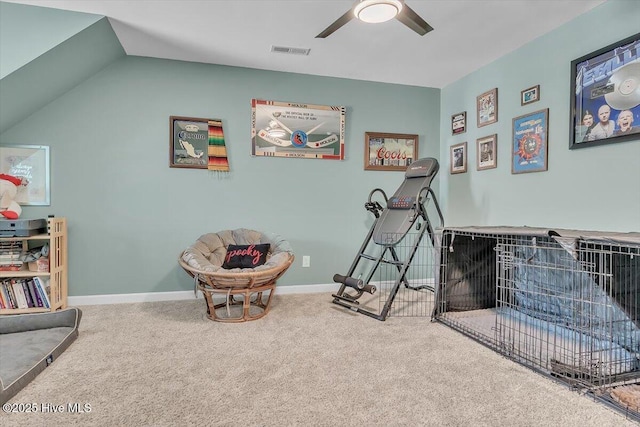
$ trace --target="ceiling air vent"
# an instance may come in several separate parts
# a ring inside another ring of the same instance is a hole
[[[272,46],[271,51],[271,52],[288,54],[299,55],[308,55],[310,51],[310,49],[297,48],[278,46]]]

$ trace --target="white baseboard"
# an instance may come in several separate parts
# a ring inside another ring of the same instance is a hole
[[[72,306],[95,305],[126,303],[185,300],[199,298],[203,298],[200,292],[195,295],[193,290],[187,291],[158,292],[146,293],[109,294],[101,295],[73,296],[68,296],[68,305]],[[276,286],[274,295],[318,293],[331,293],[336,292],[339,288],[339,284],[334,283],[330,284],[306,285]]]

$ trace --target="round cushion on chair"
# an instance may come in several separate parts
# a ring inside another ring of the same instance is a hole
[[[269,270],[280,266],[289,261],[292,250],[288,242],[278,235],[269,233],[263,233],[253,230],[241,228],[241,229],[219,231],[215,233],[208,233],[199,237],[196,242],[183,252],[182,259],[187,265],[197,270],[210,273],[223,272],[258,272],[264,270]],[[269,243],[270,247],[266,262],[262,265],[252,268],[240,268],[226,269],[222,268],[229,245],[255,245]]]

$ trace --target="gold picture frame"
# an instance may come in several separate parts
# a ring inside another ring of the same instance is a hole
[[[498,122],[498,89],[494,88],[477,96],[477,126],[478,128]]]
[[[532,87],[525,89],[521,91],[521,106],[536,102],[540,100],[540,84]]]
[[[476,139],[476,146],[477,168],[478,171],[488,169],[497,168],[497,134],[487,136]]]

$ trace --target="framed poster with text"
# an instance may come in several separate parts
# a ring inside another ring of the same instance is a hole
[[[546,171],[548,167],[548,109],[545,109],[517,117],[513,119],[512,174]]]
[[[327,106],[299,103],[271,101],[252,99],[252,155],[256,156],[344,160],[345,107],[339,106]]]
[[[451,122],[452,131],[452,135],[460,134],[466,132],[466,111],[452,115]]]
[[[170,168],[187,168],[204,169],[226,172],[230,171],[221,119],[213,119],[170,116]]]
[[[418,153],[418,134],[402,134],[365,132],[365,147],[364,170],[381,170],[406,171],[408,166],[417,159]]]

